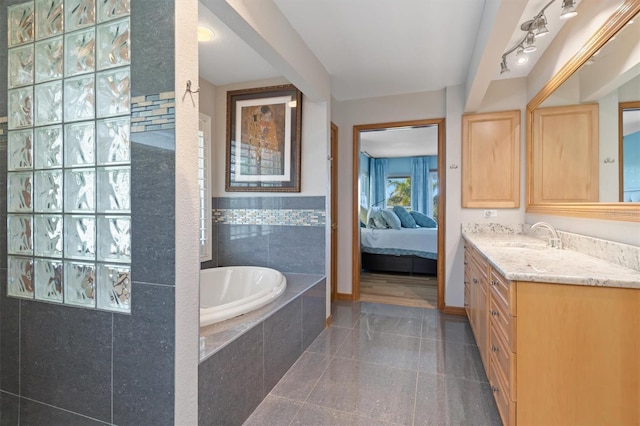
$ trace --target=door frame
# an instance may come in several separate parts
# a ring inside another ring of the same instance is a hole
[[[331,122],[330,135],[330,180],[331,178],[330,187],[331,192],[330,209],[330,242],[331,246],[330,251],[330,278],[331,286],[330,299],[332,303],[337,299],[337,265],[338,261],[337,250],[337,236],[338,228],[337,224],[338,204],[338,135],[339,131],[338,127],[335,123]]]
[[[438,210],[438,238],[437,245],[438,249],[437,266],[437,310],[445,310],[445,255],[444,244],[445,240],[446,182],[445,159],[446,161],[445,118],[436,119],[427,119],[358,125],[353,125],[353,152],[352,187],[353,191],[352,198],[352,297],[354,301],[360,300],[360,273],[361,267],[359,213],[359,180],[360,162],[359,158],[360,148],[360,131],[377,130],[385,128],[412,127],[419,126],[438,125],[438,177],[439,187]]]

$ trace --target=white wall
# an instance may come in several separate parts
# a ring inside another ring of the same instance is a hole
[[[524,216],[524,195],[522,190],[520,209],[500,209],[497,218],[484,219],[484,209],[461,209],[461,121],[465,100],[465,91],[462,85],[439,91],[339,102],[334,102],[332,109],[332,119],[339,127],[339,154],[340,158],[338,208],[338,293],[352,294],[352,206],[353,188],[351,184],[353,176],[353,126],[357,125],[444,117],[446,121],[446,184],[445,275],[445,303],[449,306],[463,306],[463,252],[461,240],[461,223],[470,221],[475,222],[522,223]],[[511,79],[492,83],[480,107],[481,112],[521,109],[523,113],[526,100],[526,79]],[[524,125],[521,125],[522,144],[524,140]]]
[[[198,6],[196,0],[180,0],[175,6],[175,62],[176,124],[175,135],[176,141],[175,164],[175,271],[176,280],[175,291],[175,424],[197,424],[199,340],[199,250],[198,246],[199,214],[198,179],[197,173],[198,155],[197,149],[198,127],[198,96],[182,98],[187,80],[198,82],[198,46],[196,33]]]
[[[326,196],[328,179],[327,168],[327,158],[329,134],[329,122],[328,111],[326,102],[312,102],[304,95],[302,109],[301,168],[301,193],[277,193],[278,196]],[[215,89],[213,95],[215,102],[213,109],[213,147],[212,152],[213,180],[212,197],[245,197],[256,193],[236,192],[225,192],[226,137],[227,91],[232,90],[290,84],[284,77],[275,79],[263,80],[223,86],[214,86],[202,79],[207,84],[200,86],[206,90],[200,96],[211,96],[210,92],[211,88]],[[267,196],[274,193],[257,193],[258,195]],[[206,113],[202,108],[201,112]]]

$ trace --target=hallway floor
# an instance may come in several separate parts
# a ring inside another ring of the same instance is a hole
[[[332,305],[333,324],[319,335],[247,420],[244,426],[319,425],[501,425],[500,419],[468,321],[463,317],[447,315],[431,309],[388,305],[364,302],[355,303],[338,301]]]

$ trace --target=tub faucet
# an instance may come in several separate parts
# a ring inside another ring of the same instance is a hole
[[[551,235],[549,239],[549,245],[551,248],[560,249],[562,248],[562,244],[557,232],[553,226],[546,222],[537,222],[531,226],[531,230],[540,227],[544,228],[550,231]]]

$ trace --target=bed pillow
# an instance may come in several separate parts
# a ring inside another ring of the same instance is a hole
[[[382,210],[378,207],[374,207],[369,210],[367,222],[367,227],[377,229],[385,229],[388,227],[386,221],[382,215]]]
[[[405,228],[416,228],[416,222],[414,219],[404,207],[400,206],[394,206],[393,211],[399,218],[401,222],[401,226]]]
[[[360,206],[359,218],[361,223],[366,224],[367,222],[368,214],[368,210],[366,207]]]
[[[401,229],[401,222],[399,218],[393,211],[385,209],[382,209],[381,212],[383,217],[390,228],[398,230]]]
[[[431,228],[437,228],[437,223],[430,217],[420,212],[416,211],[411,211],[410,214],[413,218],[418,226],[422,227]]]

